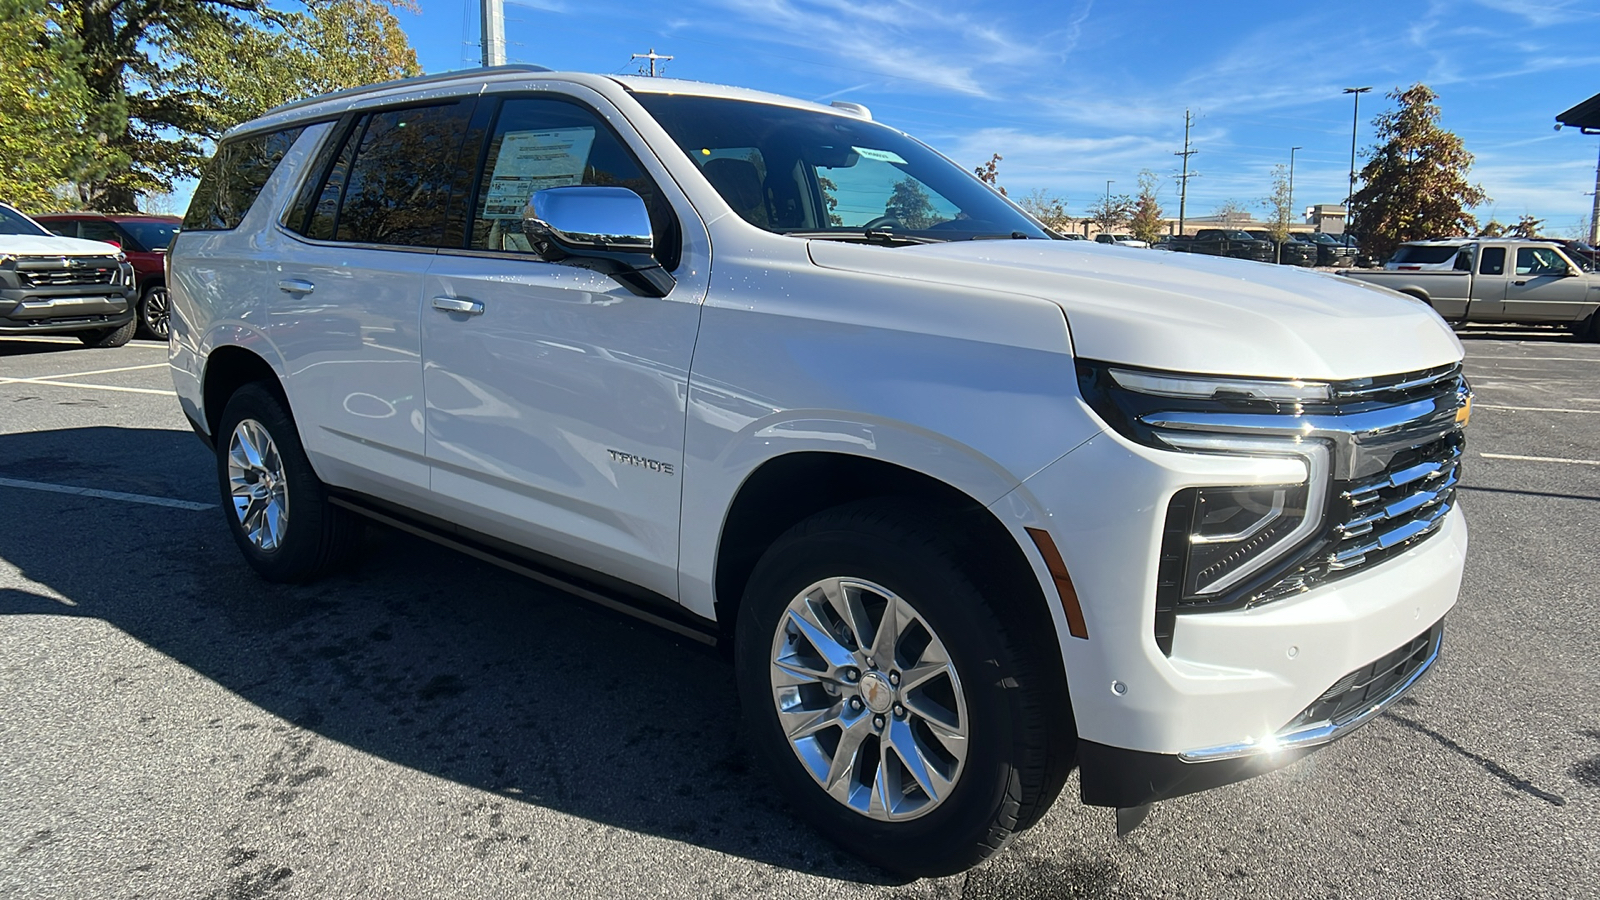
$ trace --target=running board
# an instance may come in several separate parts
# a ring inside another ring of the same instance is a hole
[[[328,499],[330,503],[380,523],[513,572],[537,582],[594,603],[610,610],[638,619],[708,646],[717,646],[721,640],[713,624],[701,627],[650,612],[625,599],[603,593],[570,579],[535,566],[531,563],[459,538],[446,535],[435,529],[382,512],[372,507],[339,495],[331,495]]]

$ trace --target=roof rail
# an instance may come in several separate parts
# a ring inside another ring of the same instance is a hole
[[[365,94],[403,87],[407,88],[458,80],[463,78],[515,73],[533,74],[554,71],[547,67],[529,64],[513,64],[501,66],[473,68],[395,80],[344,89],[295,101],[275,107],[262,114],[261,118],[339,98],[350,98]]]

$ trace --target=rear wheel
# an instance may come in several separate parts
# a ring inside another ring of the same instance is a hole
[[[84,345],[93,348],[113,348],[123,346],[133,337],[137,324],[136,319],[116,328],[80,332],[77,336]]]
[[[227,402],[216,436],[217,470],[228,527],[246,560],[265,579],[276,582],[306,582],[329,570],[349,555],[360,533],[360,521],[353,513],[330,504],[327,491],[312,469],[290,415],[278,397],[261,383],[242,386]]]
[[[856,503],[816,515],[792,529],[769,548],[752,574],[737,623],[736,662],[739,686],[751,739],[796,810],[841,846],[879,865],[916,876],[962,871],[992,854],[1053,802],[1061,780],[1052,776],[1049,716],[1070,717],[1068,708],[1050,709],[1044,673],[1019,635],[1007,628],[927,512]]]
[[[1600,343],[1600,309],[1597,309],[1589,318],[1583,331],[1582,336],[1584,340],[1591,342]]]

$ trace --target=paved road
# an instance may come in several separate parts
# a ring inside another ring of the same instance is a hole
[[[906,882],[860,864],[792,820],[739,744],[729,666],[714,655],[410,537],[374,530],[355,569],[307,588],[277,588],[256,580],[240,561],[214,505],[212,461],[176,411],[158,344],[88,351],[69,341],[0,339],[0,752],[0,897],[189,898],[785,897],[974,898],[1153,897],[1594,897],[1600,878],[1600,655],[1595,578],[1600,536],[1600,348],[1551,334],[1480,331],[1465,336],[1477,398],[1462,500],[1473,530],[1471,560],[1440,668],[1394,711],[1327,751],[1262,779],[1161,804],[1137,833],[1118,842],[1110,812],[1078,805],[1075,780],[1045,820],[992,862],[960,878]],[[179,501],[165,505],[17,486],[19,480]]]

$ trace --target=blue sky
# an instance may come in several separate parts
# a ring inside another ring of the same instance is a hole
[[[1342,202],[1347,184],[1352,109],[1343,87],[1372,85],[1361,106],[1360,147],[1372,144],[1371,116],[1391,104],[1382,93],[1421,80],[1439,92],[1444,125],[1460,134],[1478,159],[1471,176],[1494,198],[1479,214],[1510,222],[1527,213],[1546,219],[1549,233],[1565,233],[1588,218],[1600,137],[1553,131],[1553,115],[1600,91],[1600,2],[1477,0],[1450,2],[1140,2],[950,2],[946,0],[685,0],[664,4],[593,0],[506,0],[508,59],[566,70],[633,74],[630,54],[653,48],[676,58],[664,66],[669,76],[739,85],[810,99],[847,99],[869,105],[877,119],[918,136],[969,168],[1002,153],[1001,181],[1015,197],[1037,187],[1065,197],[1073,214],[1082,214],[1113,178],[1113,192],[1133,191],[1142,168],[1164,176],[1160,198],[1170,214],[1177,214],[1176,172],[1186,106],[1196,113],[1188,213],[1203,216],[1230,199],[1262,216],[1272,170],[1296,145],[1296,205]],[[478,0],[420,0],[420,14],[398,13],[426,71],[437,72],[477,65]]]

